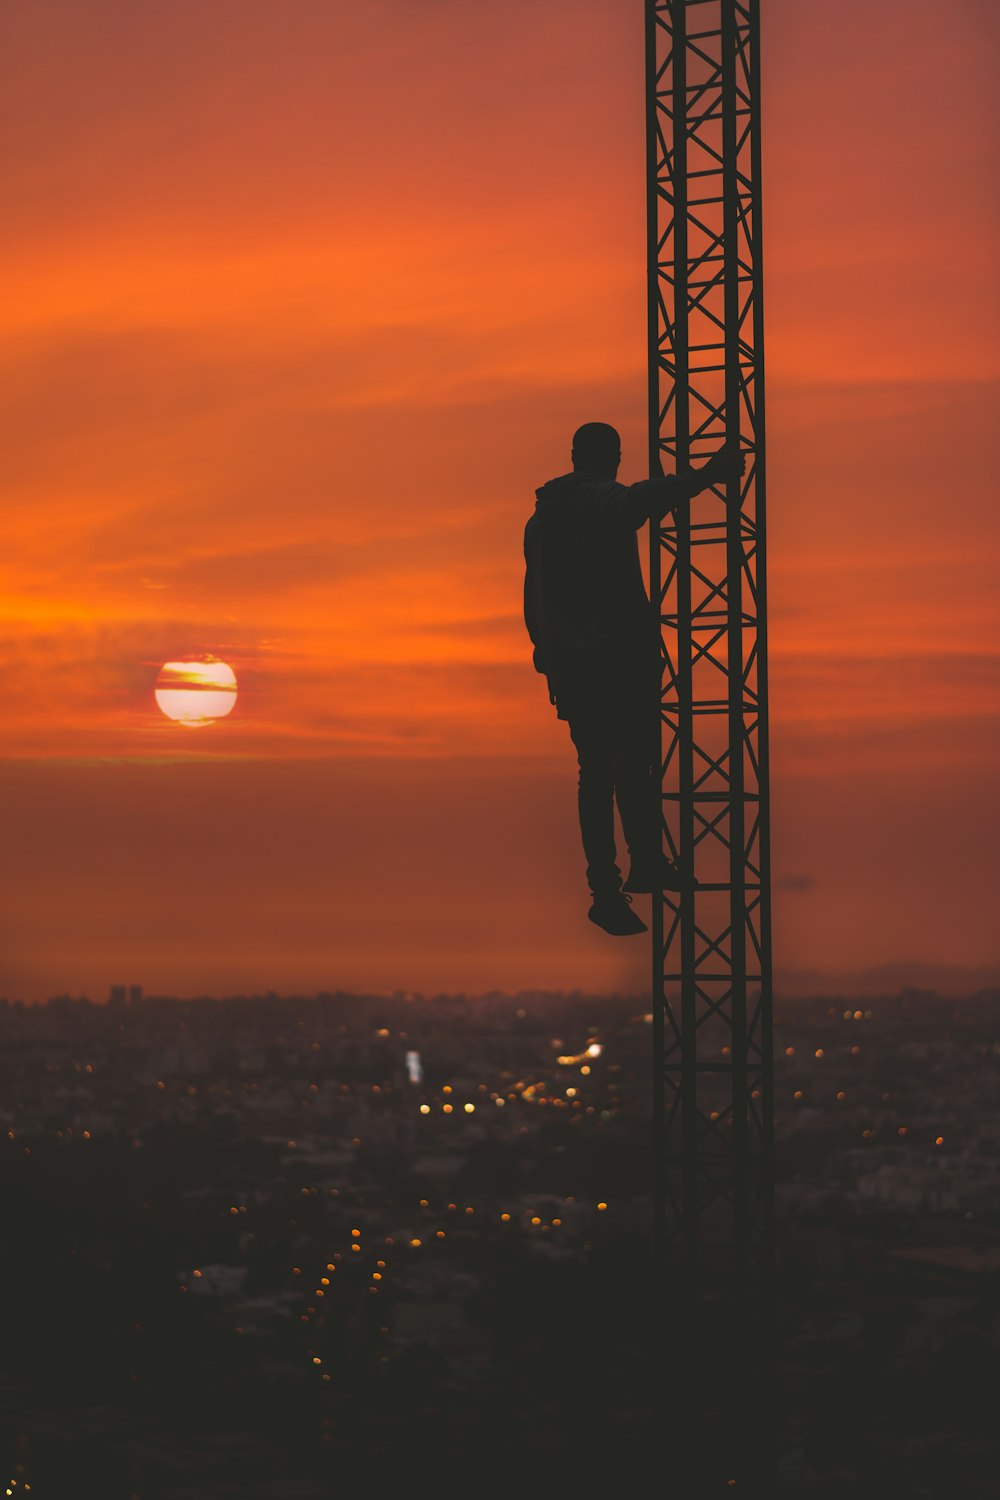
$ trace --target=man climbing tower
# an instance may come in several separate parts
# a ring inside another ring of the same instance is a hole
[[[657,832],[652,767],[654,717],[660,660],[659,622],[647,596],[639,562],[637,531],[651,517],[657,520],[712,485],[745,472],[745,455],[721,449],[703,468],[624,486],[616,478],[621,459],[620,435],[608,424],[593,422],[579,428],[572,439],[572,472],[549,481],[536,491],[536,507],[525,528],[524,612],[536,670],[544,675],[559,718],[566,720],[579,762],[579,816],[592,901],[588,918],[608,933],[624,937],[648,930],[631,906],[631,894],[663,888],[678,889],[694,877],[666,858]],[[623,884],[616,858],[614,808],[616,800],[630,856],[630,873]]]

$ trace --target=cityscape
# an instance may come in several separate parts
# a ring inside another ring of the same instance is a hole
[[[324,1496],[341,1477],[443,1475],[500,1450],[514,1474],[610,1472],[657,1431],[650,1349],[650,1015],[637,997],[531,992],[479,996],[340,993],[179,998],[116,982],[105,997],[59,995],[38,1006],[2,1000],[0,1130],[5,1204],[2,1462],[10,1495],[123,1497]],[[914,990],[864,1000],[787,999],[775,1007],[778,1267],[776,1446],[781,1493],[815,1496],[994,1494],[993,1397],[1000,1372],[1000,1121],[995,1106],[1000,1047],[995,991],[956,1000]]]
[[[0,1002],[0,1500],[914,1500],[994,1500],[1000,1493],[1000,955],[997,920],[995,415],[1000,384],[997,222],[999,2],[765,0],[378,0],[5,0],[3,18],[5,528],[0,666],[5,714]]]

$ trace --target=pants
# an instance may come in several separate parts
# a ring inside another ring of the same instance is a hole
[[[636,669],[611,666],[555,688],[558,715],[566,719],[579,761],[578,810],[590,890],[596,898],[617,892],[622,884],[615,841],[614,810],[616,801],[630,855],[635,863],[651,862],[657,845],[652,761],[655,703],[652,678],[644,679]]]

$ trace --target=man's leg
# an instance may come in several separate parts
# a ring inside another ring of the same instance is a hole
[[[655,741],[655,699],[640,678],[627,673],[622,680],[613,743],[613,773],[615,793],[623,829],[633,864],[641,864],[650,869],[662,847],[662,841],[656,823],[656,802],[652,763]]]
[[[643,693],[640,684],[637,693],[628,692],[616,721],[622,728],[615,743],[613,760],[615,793],[631,858],[631,868],[623,889],[628,892],[648,892],[659,888],[681,890],[698,884],[691,872],[663,853],[662,812],[657,795],[658,781],[652,763],[656,743],[654,734],[650,734],[646,707],[647,695]]]
[[[619,892],[621,886],[621,874],[617,864],[614,831],[614,806],[615,788],[613,746],[607,714],[596,701],[577,707],[568,720],[571,737],[577,752],[579,765],[578,806],[582,838],[587,864],[587,877],[590,890],[596,898]]]
[[[633,865],[651,868],[662,843],[658,840],[655,819],[655,792],[650,763],[633,745],[622,745],[614,761],[614,787],[623,829]]]

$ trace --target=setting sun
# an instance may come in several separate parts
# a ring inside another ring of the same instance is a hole
[[[160,670],[155,689],[155,701],[167,718],[190,727],[206,725],[229,714],[236,703],[237,685],[235,674],[229,665],[211,656],[166,662]]]

